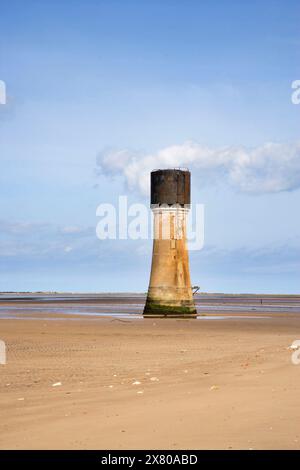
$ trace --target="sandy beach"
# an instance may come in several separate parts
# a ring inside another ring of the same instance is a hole
[[[40,307],[38,311],[28,309],[27,319],[0,318],[0,338],[7,344],[7,364],[0,367],[0,449],[7,449],[280,449],[300,449],[300,409],[299,405],[300,367],[291,364],[291,352],[288,348],[295,339],[300,339],[300,316],[296,314],[272,313],[242,318],[231,317],[215,321],[206,316],[200,320],[146,319],[127,316],[119,317],[107,316],[103,317],[61,314],[55,310],[51,315]]]

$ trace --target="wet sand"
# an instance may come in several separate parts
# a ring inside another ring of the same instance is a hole
[[[68,303],[71,313],[64,312],[65,303],[57,300],[50,310],[45,310],[50,304],[24,299],[21,306],[29,308],[24,313],[5,307],[16,307],[17,302],[4,300],[0,304],[0,338],[7,343],[7,365],[0,365],[0,449],[136,449],[140,448],[167,449],[300,449],[300,367],[291,364],[291,352],[288,348],[295,339],[300,339],[300,315],[287,307],[277,312],[253,310],[254,300],[245,310],[219,311],[216,302],[210,301],[213,308],[201,320],[151,319],[143,320],[140,315],[143,298],[128,301],[139,306],[134,309],[129,306],[103,312],[109,302],[105,301],[104,307],[95,301],[91,310],[86,300]],[[210,321],[210,316],[219,316],[227,320]],[[297,306],[298,299],[292,298],[292,304]]]

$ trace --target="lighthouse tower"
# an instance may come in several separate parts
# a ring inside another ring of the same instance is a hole
[[[154,217],[154,236],[152,262],[150,280],[147,298],[143,313],[145,317],[153,316],[166,317],[193,317],[197,315],[191,286],[186,236],[187,217],[190,204],[190,171],[181,169],[167,169],[151,171],[151,207]]]

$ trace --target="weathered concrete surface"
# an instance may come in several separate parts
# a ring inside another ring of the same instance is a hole
[[[186,224],[187,210],[180,208],[159,208],[153,210],[154,216],[154,233],[153,252],[151,272],[148,294],[144,311],[144,316],[196,316],[197,314],[194,302],[191,285],[189,267],[189,262],[186,239]]]

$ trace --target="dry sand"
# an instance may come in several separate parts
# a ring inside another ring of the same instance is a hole
[[[69,320],[63,317],[52,321],[42,320],[0,320],[0,337],[8,346],[8,363],[0,368],[0,449],[148,449],[300,449],[300,366],[291,364],[291,351],[287,348],[294,340],[300,338],[300,315],[270,315],[266,319],[188,320],[162,319],[135,320],[127,319],[97,318]]]

